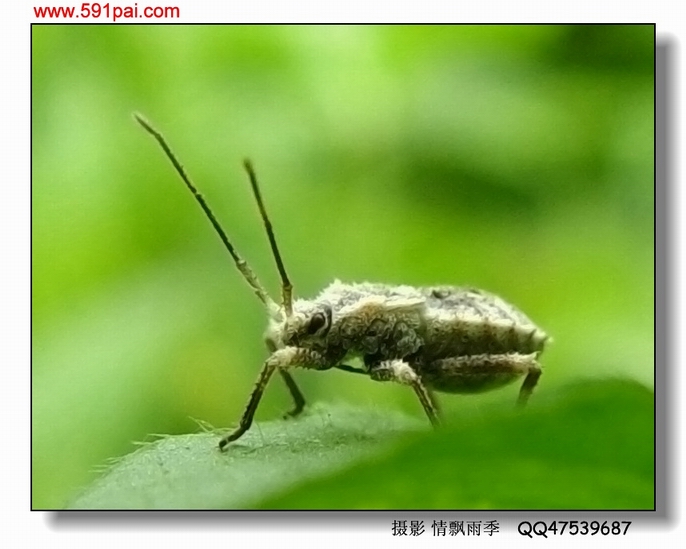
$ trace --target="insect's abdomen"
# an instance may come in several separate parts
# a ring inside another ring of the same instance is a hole
[[[543,331],[531,324],[518,324],[512,321],[505,320],[473,319],[454,319],[437,322],[429,322],[426,328],[425,342],[423,352],[426,360],[437,359],[458,356],[465,356],[485,354],[498,354],[513,353],[528,354],[541,351],[548,337]]]
[[[481,290],[452,287],[423,288],[426,297],[425,326],[425,355],[433,359],[484,354],[520,353],[527,354],[541,351],[548,336],[541,330],[523,313],[497,296]]]
[[[426,304],[424,319],[424,344],[414,366],[426,386],[438,391],[452,393],[471,393],[487,391],[505,385],[538,368],[537,356],[542,351],[548,336],[536,326],[520,311],[497,296],[480,290],[450,287],[425,288]]]

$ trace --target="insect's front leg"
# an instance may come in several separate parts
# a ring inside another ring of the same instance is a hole
[[[296,417],[302,412],[306,403],[303,395],[297,384],[291,375],[287,370],[280,369],[279,372],[287,387],[294,403],[294,408],[283,415],[284,419]],[[271,340],[267,339],[265,342],[270,353],[274,353],[277,349],[275,344]]]
[[[292,376],[291,376],[289,372],[283,369],[279,369],[279,373],[286,384],[290,394],[294,402],[294,408],[286,412],[283,416],[284,419],[297,417],[303,411],[305,404],[305,399],[303,395]]]
[[[322,370],[330,368],[331,364],[320,354],[309,349],[294,347],[287,347],[277,350],[267,359],[259,375],[246,407],[241,417],[238,427],[232,432],[221,439],[219,443],[219,449],[223,450],[227,444],[240,438],[250,427],[263,393],[271,377],[276,370],[285,371],[292,367],[301,367]]]
[[[369,375],[374,381],[394,381],[402,384],[411,386],[414,390],[433,426],[439,425],[439,413],[432,397],[417,373],[408,362],[399,359],[391,360],[383,361],[378,364],[371,367]]]

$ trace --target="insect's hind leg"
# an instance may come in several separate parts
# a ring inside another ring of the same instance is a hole
[[[522,408],[525,406],[534,389],[537,384],[542,372],[539,365],[536,363],[530,366],[527,374],[521,386],[517,402],[517,407]]]
[[[278,369],[280,374],[286,384],[294,402],[294,408],[284,414],[284,419],[297,417],[304,409],[306,402],[304,397],[301,391],[297,385],[294,379],[288,371],[282,369]]]
[[[422,378],[428,386],[441,392],[466,394],[484,392],[499,388],[524,377],[520,390],[517,402],[518,407],[524,406],[531,395],[542,373],[541,368],[537,360],[538,353],[525,354],[515,353],[505,354],[485,354],[453,357],[437,360],[422,366],[421,372]]]
[[[410,364],[402,360],[397,359],[382,362],[377,365],[372,367],[369,374],[371,378],[376,381],[394,381],[402,384],[411,386],[414,390],[422,405],[427,416],[434,427],[440,425],[438,408],[435,404],[435,399],[423,384],[420,377],[411,366]]]

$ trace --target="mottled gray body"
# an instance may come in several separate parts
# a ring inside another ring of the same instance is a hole
[[[335,368],[367,375],[374,381],[391,381],[411,386],[433,425],[439,424],[439,407],[433,392],[464,393],[482,392],[503,386],[524,376],[517,404],[526,403],[541,374],[537,358],[549,337],[520,311],[497,296],[477,289],[446,286],[421,288],[368,283],[350,284],[335,281],[312,300],[294,300],[290,312],[274,303],[270,304],[270,321],[265,336],[266,344],[271,353],[260,374],[237,429],[220,440],[220,448],[241,437],[249,428],[266,385],[274,372],[279,371],[294,398],[295,408],[287,415],[296,416],[303,410],[305,400],[288,371],[295,367],[319,370]],[[350,359],[361,359],[364,367],[359,369],[346,364]]]
[[[291,346],[312,350],[323,357],[328,367],[335,367],[354,358],[362,359],[366,372],[373,376],[376,371],[383,370],[385,362],[402,359],[415,371],[426,387],[440,392],[465,393],[485,391],[510,383],[527,372],[526,365],[535,362],[535,357],[543,348],[548,336],[520,311],[494,295],[477,289],[447,286],[420,288],[369,283],[346,284],[336,281],[312,301],[295,300],[293,318],[286,322],[278,318],[271,322],[266,335],[270,348],[276,349]],[[321,314],[326,321],[316,330],[310,330],[311,318]]]

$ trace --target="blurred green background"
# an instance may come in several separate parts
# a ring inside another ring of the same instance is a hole
[[[194,417],[224,428],[236,423],[266,353],[262,341],[265,319],[261,306],[237,272],[213,230],[154,142],[131,118],[134,111],[142,112],[166,137],[237,247],[272,293],[278,295],[278,278],[240,160],[246,155],[253,159],[296,295],[310,297],[334,279],[412,284],[470,284],[495,292],[522,309],[555,339],[541,358],[545,370],[537,392],[581,378],[625,376],[653,387],[653,312],[654,28],[650,26],[316,26],[33,26],[32,31],[32,256],[33,262],[32,507],[60,508],[94,477],[96,467],[154,433],[196,432]],[[295,372],[308,400],[345,401],[423,414],[411,390],[335,372]],[[477,417],[485,403],[513,404],[516,386],[484,396],[441,398],[446,411]],[[256,419],[276,418],[292,404],[279,379],[268,390]]]

